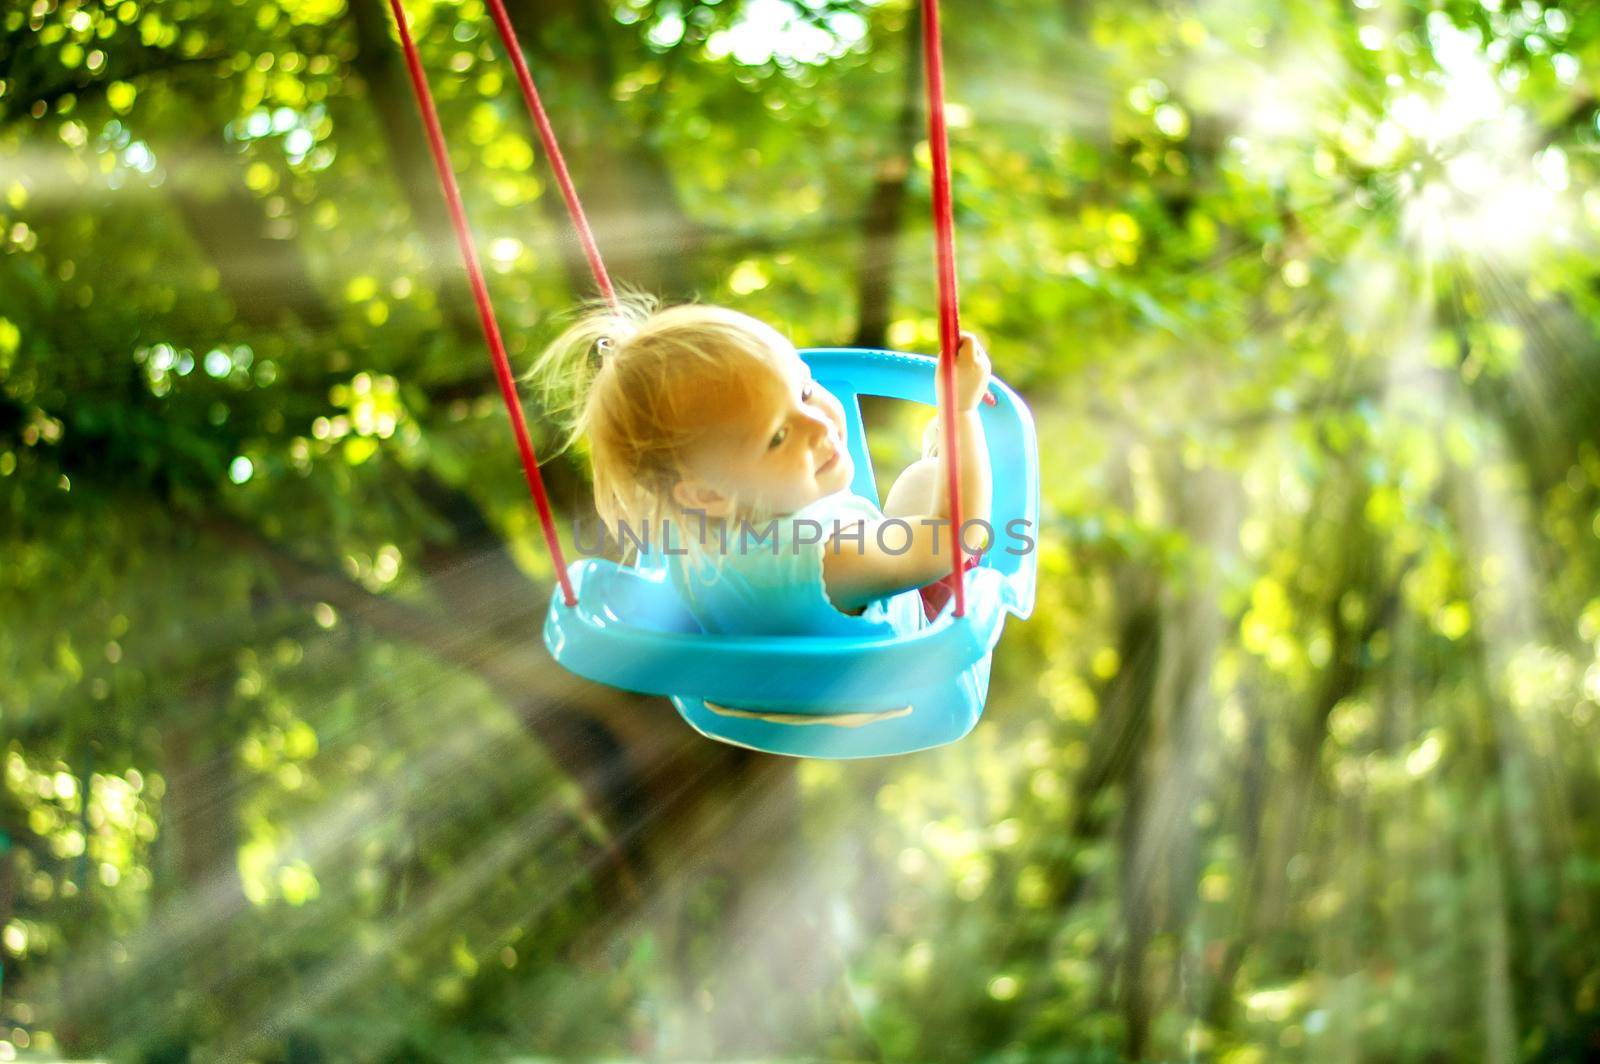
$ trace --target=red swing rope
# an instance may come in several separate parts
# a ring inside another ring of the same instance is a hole
[[[554,519],[517,393],[514,379],[471,234],[463,202],[448,157],[446,143],[421,62],[399,0],[389,0],[440,183],[447,203],[502,397],[509,413],[525,476],[567,606],[576,606],[577,599],[567,574],[565,559],[555,527]]]
[[[939,369],[946,400],[941,410],[947,466],[951,529],[955,547],[951,580],[954,590],[954,616],[965,615],[965,570],[967,553],[961,537],[963,511],[957,443],[957,415],[953,405],[956,357],[960,341],[954,231],[938,0],[924,0],[922,30],[932,169],[932,207],[937,249],[939,326],[941,349]]]
[[[450,212],[502,394],[509,413],[525,474],[568,607],[576,604],[544,488],[457,185],[449,163],[443,133],[421,63],[399,0],[389,0],[435,163]],[[960,341],[954,233],[938,0],[924,0],[922,25],[933,171],[933,212],[937,246],[941,353],[939,369],[946,396],[953,395],[955,360]],[[601,294],[615,307],[617,298],[559,146],[502,0],[488,0],[489,9],[515,70],[520,89],[537,131]],[[948,401],[942,410],[952,531],[956,550],[952,570],[956,616],[964,616],[966,550],[960,535],[963,514],[954,410]]]

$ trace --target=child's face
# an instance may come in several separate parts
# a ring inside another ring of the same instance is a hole
[[[812,380],[810,372],[791,344],[774,333],[772,368],[761,371],[725,396],[708,397],[715,412],[700,447],[691,452],[685,474],[674,493],[680,505],[722,518],[734,516],[734,509],[772,515],[791,514],[809,503],[848,487],[855,473],[846,442],[846,421],[842,405],[833,395]]]

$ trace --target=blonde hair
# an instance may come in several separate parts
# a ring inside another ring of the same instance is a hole
[[[615,535],[625,523],[637,530],[654,528],[661,519],[681,523],[684,516],[672,496],[673,486],[681,479],[688,450],[703,434],[717,408],[727,408],[726,394],[717,385],[741,389],[749,383],[754,369],[774,366],[774,341],[782,338],[759,320],[722,307],[690,304],[661,308],[654,298],[629,294],[614,305],[592,305],[542,352],[528,375],[545,396],[547,412],[566,424],[564,447],[586,438],[592,463],[596,513]]]

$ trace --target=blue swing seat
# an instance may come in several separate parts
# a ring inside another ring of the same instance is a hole
[[[1037,551],[1021,549],[1018,533],[1037,539],[1040,477],[1032,416],[1018,394],[995,378],[989,388],[996,404],[980,406],[994,474],[991,517],[997,543],[966,576],[966,615],[957,619],[949,606],[924,629],[902,637],[711,636],[700,629],[678,596],[659,554],[649,553],[634,567],[594,558],[577,561],[568,570],[578,601],[570,607],[554,595],[543,631],[546,644],[557,663],[582,677],[625,690],[669,697],[687,723],[709,738],[762,751],[797,756],[839,759],[901,754],[954,742],[971,730],[983,710],[992,656],[1008,612],[1026,619],[1034,603]],[[839,398],[845,409],[855,472],[851,490],[869,499],[878,499],[858,397],[871,394],[933,405],[937,361],[927,357],[863,349],[814,349],[801,352],[817,381]]]

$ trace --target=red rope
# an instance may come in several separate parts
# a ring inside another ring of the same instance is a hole
[[[961,536],[963,510],[960,483],[956,415],[953,405],[956,357],[960,341],[953,216],[944,97],[944,85],[938,0],[924,0],[922,28],[929,116],[929,137],[932,159],[932,202],[937,250],[939,327],[941,347],[939,371],[946,401],[943,408],[944,454],[948,456],[947,466],[951,524],[955,550],[951,576],[955,594],[954,616],[964,616],[966,551]]]
[[[445,141],[420,58],[408,28],[400,0],[389,0],[440,182],[449,209],[500,390],[510,417],[525,475],[567,605],[574,606],[577,600],[567,575],[565,559],[556,532],[555,523],[516,390],[515,383],[471,234],[461,195],[449,163]]]
[[[604,297],[614,308],[617,304],[617,298],[577,194],[555,135],[529,71],[524,55],[504,6],[502,0],[489,0],[489,10],[512,62],[523,97],[534,122],[598,287]]]

